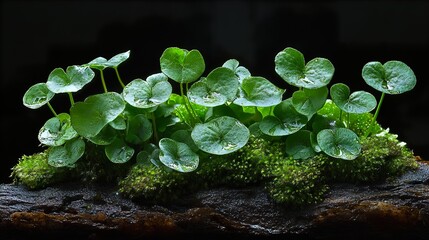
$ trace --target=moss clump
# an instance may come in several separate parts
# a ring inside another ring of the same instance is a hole
[[[26,186],[30,189],[40,189],[69,178],[68,173],[71,171],[67,168],[57,168],[49,165],[47,158],[48,154],[47,153],[48,150],[28,156],[25,155],[20,158],[19,161],[12,169],[11,177],[13,178],[13,182],[22,184]]]
[[[300,206],[318,203],[324,199],[323,196],[327,191],[328,187],[325,182],[321,165],[322,165],[317,156],[307,160],[296,160],[289,158],[285,161],[280,162],[275,166],[271,170],[273,178],[267,185],[267,189],[270,195],[276,202],[296,206]]]
[[[386,131],[361,140],[362,147],[362,151],[359,157],[354,160],[348,161],[331,158],[326,158],[325,163],[325,174],[330,181],[335,182],[367,183],[385,180],[387,178],[398,176],[408,171],[418,167],[412,152],[396,139],[396,135],[390,134]]]
[[[119,182],[119,192],[128,197],[135,200],[142,200],[152,202],[168,202],[176,199],[184,193],[188,192],[190,187],[194,187],[196,183],[189,182],[190,179],[189,174],[174,171],[152,165],[135,164],[130,170],[127,176]]]

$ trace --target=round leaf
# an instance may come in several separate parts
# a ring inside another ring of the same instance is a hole
[[[89,67],[85,66],[81,66],[73,65],[75,66],[70,66],[66,69],[66,73],[62,68],[57,68],[52,71],[49,76],[46,84],[49,90],[55,93],[59,93],[76,92],[83,88],[87,84],[93,79],[95,74]]]
[[[333,102],[343,111],[349,113],[358,113],[356,114],[366,113],[372,111],[376,107],[377,103],[375,97],[371,94],[367,92],[363,91],[357,91],[350,94],[350,88],[346,85],[341,83],[337,83],[332,86],[330,90],[330,94]]]
[[[31,109],[36,109],[41,107],[46,104],[54,97],[55,93],[49,90],[46,84],[47,83],[37,83],[29,88],[25,93],[23,97],[23,105]]]
[[[43,144],[49,146],[58,146],[62,145],[67,141],[76,137],[79,134],[72,128],[70,120],[70,116],[66,113],[62,113],[48,120],[40,130],[38,136],[39,141]]]
[[[198,167],[199,161],[199,156],[190,149],[185,143],[177,142],[174,140],[166,138],[162,138],[159,142],[160,151],[159,158],[162,163],[168,167],[177,171],[182,172],[189,172],[194,171]]]
[[[167,78],[164,74],[160,73],[149,76],[145,82],[141,79],[136,79],[132,81],[126,85],[123,91],[124,100],[131,105],[135,107],[142,108],[149,108],[154,107],[168,100],[172,92],[172,87]]]
[[[328,90],[326,86],[321,88],[313,89],[305,89],[294,92],[292,96],[292,103],[295,109],[300,113],[305,115],[310,118],[314,114],[320,109],[322,108],[326,101],[328,94]]]
[[[218,155],[222,155],[230,153],[235,151],[239,149],[245,145],[249,139],[250,133],[246,126],[234,118],[226,116],[224,116],[212,120],[206,123],[197,125],[194,128],[191,134],[191,136],[198,148],[205,152]]]
[[[133,144],[141,144],[151,138],[153,132],[152,128],[152,124],[143,114],[139,114],[129,119],[127,131],[126,129],[126,141]]]
[[[103,70],[107,67],[108,67],[107,63],[107,59],[106,59],[103,57],[97,57],[88,63],[83,65],[83,66],[87,66],[93,69],[102,70]]]
[[[218,106],[224,104],[228,101],[233,101],[237,94],[239,86],[239,82],[233,71],[224,67],[220,67],[215,69],[205,78],[200,81],[193,84],[187,93],[189,100],[197,104],[208,107],[213,107]]]
[[[125,108],[125,103],[122,98],[118,93],[110,92],[101,94],[93,95],[87,98],[86,98],[84,102],[78,102],[73,105],[70,110],[71,120],[72,125],[75,130],[82,136],[87,137],[93,137],[97,135],[108,123],[114,120],[122,113]]]
[[[282,96],[285,91],[277,87],[265,78],[261,77],[249,77],[242,80],[241,87],[242,91],[240,91],[239,97],[233,101],[234,103],[241,106],[251,106],[266,107],[273,106],[279,104],[282,100]]]
[[[346,128],[338,128],[334,129],[325,129],[321,131],[317,135],[317,141],[322,151],[326,153],[326,154],[335,158],[338,158],[346,160],[352,160],[356,158],[360,153],[361,149],[361,145],[360,145],[358,136],[352,131]]]
[[[114,56],[107,61],[106,65],[113,68],[117,68],[120,64],[129,58],[130,54],[130,50],[127,51],[122,53],[120,53]]]
[[[142,151],[139,152],[136,157],[136,161],[138,164],[147,165],[153,164],[154,165],[158,167],[160,167],[162,166],[160,162],[159,157],[160,149],[156,146],[153,144],[145,144]]]
[[[307,116],[301,114],[296,111],[292,104],[291,99],[288,99],[275,106],[274,111],[274,116],[269,115],[269,116],[264,117],[259,126],[261,131],[265,134],[272,136],[283,136],[292,134],[298,131],[305,126],[308,120]]]
[[[287,82],[293,86],[307,88],[311,89],[318,88],[325,86],[330,82],[333,76],[334,72],[334,67],[331,62],[327,59],[323,58],[315,58],[310,61],[306,64],[304,58],[303,54],[297,50],[289,47],[278,53],[275,58],[275,70],[279,76],[283,78]]]
[[[242,66],[239,66],[239,62],[235,59],[229,59],[231,60],[227,60],[222,66],[230,69],[234,71],[240,82],[244,79],[251,76],[251,74],[248,69]]]
[[[82,157],[85,151],[85,142],[80,138],[76,138],[66,142],[64,145],[51,147],[48,154],[48,164],[55,167],[60,167],[71,166],[78,160]]]
[[[295,159],[307,159],[315,155],[317,153],[313,150],[313,146],[311,140],[311,132],[306,130],[301,130],[287,137],[285,144],[286,146],[286,153],[291,156]]]
[[[107,157],[111,162],[116,163],[124,163],[130,160],[131,158],[134,154],[134,149],[128,146],[122,139],[118,138],[116,138],[111,144],[105,147],[105,153]]]
[[[198,50],[193,50],[189,51],[175,47],[170,47],[165,50],[161,56],[160,61],[161,71],[170,78],[175,81],[181,83],[189,83],[194,81],[198,79],[203,73],[205,69],[205,65],[204,60],[201,54]]]
[[[88,140],[95,144],[100,145],[108,145],[112,143],[115,139],[118,134],[113,127],[110,126],[110,124],[107,124],[96,136],[90,137],[86,137]]]
[[[384,93],[391,94],[400,94],[411,90],[415,87],[416,83],[416,77],[413,72],[411,68],[404,63],[399,61],[388,61],[383,65],[379,62],[370,62],[365,65],[362,70],[362,76],[367,84],[377,90]]]

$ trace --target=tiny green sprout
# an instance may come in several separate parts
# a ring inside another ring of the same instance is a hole
[[[416,77],[414,73],[410,67],[404,63],[400,61],[389,61],[384,64],[375,61],[365,64],[362,70],[362,76],[365,81],[368,85],[381,92],[382,94],[380,99],[375,113],[373,118],[373,122],[366,135],[369,135],[373,125],[377,118],[383,101],[386,94],[400,94],[411,90],[415,87],[416,83]]]
[[[315,58],[311,60],[306,64],[303,54],[294,48],[288,47],[282,51],[277,54],[275,58],[275,70],[278,75],[291,85],[302,88],[306,88],[313,89],[322,87],[327,85],[331,80],[333,76],[334,72],[334,67],[331,62],[327,59],[323,58]]]

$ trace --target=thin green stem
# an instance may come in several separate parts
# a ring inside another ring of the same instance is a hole
[[[73,96],[71,92],[68,92],[69,99],[71,104],[71,106],[73,106],[75,102],[74,103],[74,99]]]
[[[47,104],[49,108],[56,118],[58,115],[57,114],[50,103],[48,101]]]
[[[159,138],[157,128],[156,120],[154,112],[152,112],[152,125],[155,143],[157,144],[159,142]]]
[[[182,98],[184,102],[184,105],[190,117],[191,125],[194,126],[195,124],[195,118],[190,109],[190,107],[188,103],[188,101],[185,95],[184,94],[183,83],[180,83],[180,90]]]
[[[188,103],[193,115],[195,119],[197,119],[198,122],[200,122],[200,120],[196,112],[195,111],[195,110],[192,106],[192,105],[189,100],[190,99],[186,98],[187,102]],[[186,83],[186,92],[188,92],[189,88],[189,83]]]
[[[347,127],[351,126],[350,125],[350,113],[347,113]]]
[[[340,112],[339,118],[340,122],[344,122],[342,120],[342,115],[343,111],[341,109]]]
[[[118,69],[116,66],[114,69],[116,73],[117,78],[119,82],[123,89],[125,86],[125,85],[121,79],[120,75],[119,74]]]
[[[103,87],[105,93],[109,92],[107,90],[106,83],[105,83],[103,70],[100,70],[100,74]]]
[[[370,133],[370,132],[374,126],[375,123],[380,111],[381,107],[381,105],[382,105],[385,95],[384,91],[381,96],[377,106],[376,111],[373,117],[370,125],[365,135],[367,137]]]

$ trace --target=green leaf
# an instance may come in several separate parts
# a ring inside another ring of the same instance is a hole
[[[29,88],[25,93],[23,97],[23,105],[31,109],[37,109],[47,104],[54,96],[56,94],[49,90],[46,84],[47,83],[37,83]]]
[[[356,158],[360,153],[361,149],[361,145],[360,145],[358,136],[352,131],[346,128],[338,128],[334,129],[325,129],[321,131],[317,135],[317,141],[322,151],[326,153],[326,154],[335,158],[338,158],[346,160],[352,160]]]
[[[181,129],[176,131],[171,135],[171,139],[176,140],[174,141],[185,143],[193,152],[197,152],[199,149],[198,147],[193,140],[191,136],[191,131],[186,129]]]
[[[107,124],[114,120],[124,111],[125,107],[125,103],[122,98],[118,93],[110,92],[105,93],[89,96],[91,97],[86,98],[84,102],[78,102],[73,105],[70,110],[71,120],[72,126],[81,136],[86,137],[93,137],[97,135]]]
[[[235,151],[239,149],[245,145],[249,139],[250,133],[246,126],[234,118],[226,116],[224,116],[212,120],[206,123],[196,125],[192,131],[191,136],[198,148],[205,152],[218,155],[222,155],[230,153]]]
[[[49,119],[40,130],[38,136],[39,141],[43,144],[49,146],[59,146],[64,144],[65,142],[78,136],[78,133],[72,128],[69,114],[65,113],[61,113],[55,117]]]
[[[99,145],[108,145],[112,143],[118,135],[118,132],[112,127],[108,123],[96,136],[90,137],[86,137],[86,139],[87,139],[93,143]]]
[[[311,132],[306,130],[301,130],[287,137],[285,142],[286,148],[286,153],[290,156],[291,156],[295,159],[307,159],[315,155],[316,153],[313,148],[313,146],[311,140]]]
[[[300,113],[306,115],[309,119],[313,115],[320,109],[322,108],[326,100],[328,95],[328,91],[327,87],[323,87],[315,89],[307,89],[305,88],[301,90],[294,92],[292,96],[292,103],[295,109]]]
[[[147,165],[153,164],[158,167],[162,167],[161,166],[159,158],[160,150],[156,145],[152,144],[145,144],[142,151],[139,152],[136,157],[136,161],[138,164]]]
[[[154,74],[148,77],[145,81],[141,79],[136,79],[127,84],[123,90],[123,96],[125,101],[131,105],[135,107],[142,108],[147,108],[154,107],[168,100],[172,92],[172,87],[167,78],[164,74],[160,73],[158,74]]]
[[[119,138],[116,138],[111,144],[106,146],[105,149],[105,153],[107,157],[111,162],[116,163],[124,163],[130,160],[134,154],[134,149],[130,147],[125,143],[123,139]]]
[[[261,77],[248,77],[243,79],[241,85],[241,90],[238,98],[234,100],[234,103],[241,106],[249,106],[266,107],[273,106],[279,104],[282,100],[282,96],[285,91],[277,87],[265,78]]]
[[[298,87],[308,88],[310,89],[319,88],[327,85],[331,80],[333,76],[334,72],[334,67],[331,62],[327,59],[323,58],[315,58],[310,61],[306,64],[302,53],[295,49],[288,47],[282,51],[277,54],[275,58],[275,70],[279,76],[283,78],[287,82],[291,85]]]
[[[263,133],[272,136],[284,136],[292,134],[298,131],[305,126],[308,120],[307,116],[301,114],[296,111],[292,104],[292,100],[290,98],[283,101],[278,105],[275,106],[274,111],[274,116],[271,115],[264,117],[259,126]]]
[[[73,166],[74,163],[82,157],[85,151],[85,142],[80,138],[75,138],[66,142],[64,145],[51,147],[48,154],[48,164],[55,167],[60,167]]]
[[[61,93],[76,92],[83,88],[87,84],[93,80],[95,74],[89,67],[85,66],[79,66],[75,65],[67,67],[66,72],[61,68],[57,68],[52,71],[48,77],[47,83],[46,83],[49,90],[55,93]]]
[[[388,61],[383,65],[379,62],[370,62],[365,65],[362,70],[362,76],[367,84],[377,90],[384,93],[391,94],[400,94],[411,90],[415,87],[416,83],[416,77],[413,72],[411,68],[404,63],[399,61]]]
[[[128,59],[130,55],[130,50],[127,51],[122,53],[120,53],[114,56],[107,61],[107,66],[114,68],[117,68],[120,64]]]
[[[189,51],[175,47],[170,47],[165,50],[160,58],[161,71],[170,78],[175,81],[181,83],[189,83],[197,80],[203,73],[205,69],[205,65],[204,60],[201,54],[198,50],[193,50]]]
[[[199,156],[190,149],[187,144],[183,143],[167,138],[162,138],[159,143],[160,150],[159,160],[166,166],[177,171],[182,172],[189,172],[193,171],[198,167],[199,161]]]
[[[83,66],[87,66],[93,69],[102,70],[103,70],[107,67],[108,67],[107,63],[107,59],[106,59],[103,57],[97,57],[88,63],[83,65]]]
[[[372,111],[376,107],[377,103],[375,97],[371,94],[367,92],[363,91],[357,91],[350,94],[350,90],[348,86],[342,83],[337,83],[332,86],[330,90],[330,94],[333,102],[343,111],[349,113],[358,113],[356,114],[366,113]]]
[[[127,126],[126,121],[124,117],[125,116],[120,115],[111,122],[109,122],[109,124],[113,129],[120,130],[125,130]]]
[[[239,66],[239,62],[235,59],[229,59],[231,60],[227,60],[222,66],[230,69],[234,71],[235,75],[239,78],[240,84],[243,79],[244,79],[251,76],[251,74],[248,69],[242,66]]]
[[[197,82],[192,85],[188,92],[188,96],[189,100],[197,104],[208,107],[213,107],[218,106],[224,104],[228,101],[233,101],[237,94],[239,86],[239,82],[233,71],[227,68],[223,67],[219,67],[210,72],[208,76]]]
[[[127,131],[126,129],[126,141],[130,143],[138,145],[143,143],[148,140],[149,140],[153,133],[152,124],[143,114],[139,114],[129,119]]]

